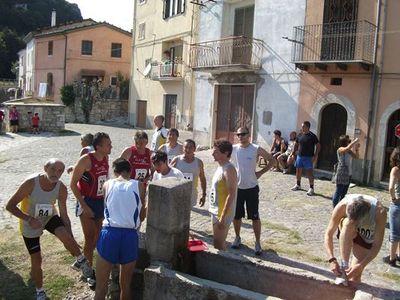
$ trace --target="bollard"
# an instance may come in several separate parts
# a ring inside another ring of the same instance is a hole
[[[159,261],[168,265],[173,268],[176,268],[178,261],[178,253],[186,247],[189,235],[190,220],[191,202],[192,185],[190,181],[184,179],[170,178],[165,178],[158,181],[150,183],[149,187],[147,215],[146,236],[146,249],[150,257],[151,261]]]

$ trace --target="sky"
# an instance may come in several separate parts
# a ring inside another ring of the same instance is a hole
[[[134,0],[66,0],[71,3],[76,3],[79,7],[81,11],[82,17],[85,19],[90,18],[96,21],[100,22],[104,21],[128,31],[131,31],[132,27],[133,19],[133,10]]]

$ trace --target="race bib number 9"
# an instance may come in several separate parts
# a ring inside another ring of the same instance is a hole
[[[45,217],[52,216],[53,212],[53,206],[50,204],[36,204],[35,209],[35,218],[41,217]]]
[[[193,174],[191,173],[183,173],[184,179],[186,179],[192,181],[193,181]]]
[[[97,194],[97,196],[101,196],[103,195],[102,191],[102,187],[103,185],[107,180],[107,175],[102,175],[98,177]]]
[[[144,180],[147,174],[147,169],[136,169],[135,172],[135,179],[138,180]]]

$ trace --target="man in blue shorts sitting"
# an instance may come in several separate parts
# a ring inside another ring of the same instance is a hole
[[[297,181],[295,186],[291,189],[294,191],[301,190],[301,177],[304,168],[309,181],[310,187],[307,193],[308,197],[314,195],[314,186],[313,165],[317,159],[320,148],[320,144],[318,139],[316,135],[310,131],[310,122],[305,120],[302,124],[302,132],[297,136],[296,141],[292,155],[293,157],[297,150],[297,157],[295,162],[296,172],[296,177]]]

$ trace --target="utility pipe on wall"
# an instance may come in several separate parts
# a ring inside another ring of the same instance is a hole
[[[366,137],[365,152],[363,161],[362,165],[363,173],[363,182],[368,184],[370,170],[372,167],[372,163],[373,157],[371,156],[370,164],[367,171],[366,166],[368,158],[368,152],[370,145],[371,126],[373,122],[373,113],[375,98],[376,87],[377,81],[377,76],[378,68],[376,63],[378,48],[379,34],[380,30],[379,29],[381,10],[381,1],[383,0],[378,0],[377,7],[376,23],[375,36],[374,57],[373,62],[374,62],[370,84],[370,92],[368,110],[367,133]]]

